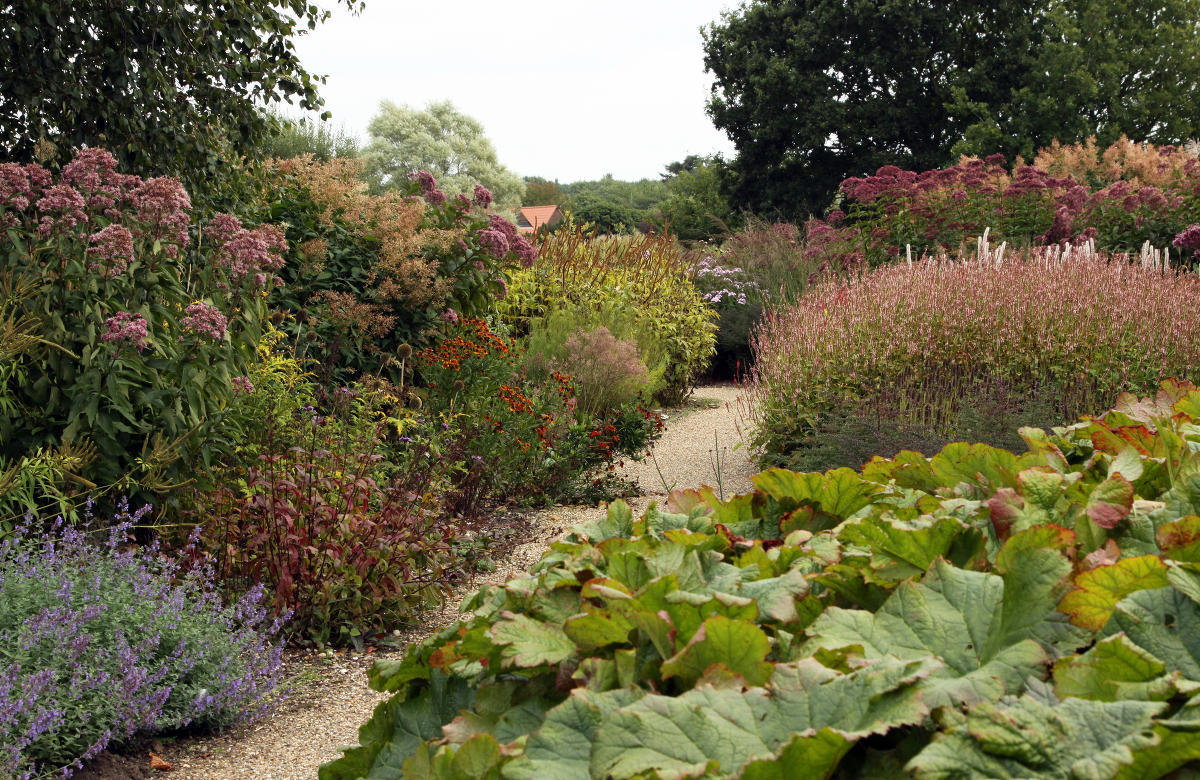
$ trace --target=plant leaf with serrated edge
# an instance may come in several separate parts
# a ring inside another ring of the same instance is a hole
[[[1113,609],[1110,620],[1103,633],[1107,635],[1124,632],[1130,641],[1164,663],[1168,671],[1179,671],[1189,680],[1200,681],[1200,606],[1173,587],[1136,591],[1119,601]]]
[[[1067,594],[1058,606],[1061,611],[1071,616],[1072,624],[1097,632],[1105,626],[1116,603],[1129,594],[1140,590],[1166,587],[1168,583],[1166,565],[1156,556],[1141,556],[1121,560],[1113,564],[1082,572],[1075,579],[1076,589]]]
[[[1164,556],[1177,561],[1186,562],[1200,562],[1200,516],[1194,515],[1187,515],[1177,520],[1166,523],[1157,530],[1156,538]]]
[[[1070,696],[1101,701],[1137,700],[1146,701],[1161,701],[1169,699],[1180,691],[1191,691],[1200,685],[1181,680],[1178,673],[1167,674],[1165,664],[1121,633],[1099,641],[1083,655],[1065,657],[1056,662],[1053,672],[1055,694],[1061,698]]]
[[[841,759],[854,744],[830,728],[823,728],[810,735],[795,736],[774,756],[768,759],[757,759],[750,762],[736,774],[741,780],[820,780],[824,780],[832,775]]]
[[[928,661],[906,663],[889,656],[845,676],[810,659],[776,666],[769,688],[723,689],[701,686],[674,697],[651,695],[612,713],[597,730],[591,765],[593,777],[625,777],[652,770],[674,778],[716,766],[725,776],[755,759],[770,760],[798,734],[806,737],[828,727],[847,741],[921,721],[929,711],[916,697],[902,695],[905,688],[929,673]],[[827,751],[818,754],[833,758]]]
[[[536,621],[524,615],[502,612],[503,619],[489,629],[488,634],[496,644],[502,646],[501,654],[507,665],[519,668],[527,668],[558,663],[572,656],[576,651],[576,646],[560,627]]]
[[[939,559],[921,583],[903,582],[876,613],[829,607],[807,630],[810,638],[801,651],[812,656],[818,648],[834,649],[862,645],[864,658],[872,659],[891,653],[905,660],[936,658],[946,666],[934,674],[922,689],[931,706],[967,703],[994,698],[1020,690],[1026,678],[1039,675],[1048,657],[1035,639],[1036,613],[1025,617],[1016,625],[1005,623],[1004,601],[1005,581],[997,575],[960,570]],[[1018,592],[1010,597],[1019,605],[1024,596]]]
[[[934,741],[909,762],[906,769],[922,780],[949,778],[972,780],[1043,777],[1070,778],[1110,778],[1142,751],[1153,750],[1159,740],[1149,733],[1154,719],[1167,705],[1153,702],[1102,702],[1071,698],[1051,707],[1027,695],[1008,706],[998,706],[984,701],[970,710],[964,724],[937,735]]]
[[[589,766],[596,729],[612,711],[628,705],[641,698],[645,693],[636,689],[621,689],[599,693],[583,689],[574,689],[568,699],[549,711],[541,727],[528,736],[523,756],[512,761],[504,767],[503,776],[508,780],[590,780]]]
[[[1169,719],[1156,722],[1152,732],[1159,741],[1153,749],[1135,752],[1132,763],[1122,766],[1113,780],[1143,780],[1147,778],[1158,778],[1167,776],[1185,764],[1200,758],[1200,704],[1194,698],[1179,712]]]
[[[909,564],[923,573],[937,558],[945,556],[955,538],[966,530],[965,526],[953,517],[927,518],[909,522],[882,517],[874,516],[843,525],[838,532],[838,539],[863,546]]]
[[[661,668],[664,679],[679,677],[687,685],[693,684],[712,665],[721,664],[732,672],[741,676],[752,685],[762,685],[771,674],[772,665],[764,660],[771,650],[769,639],[764,632],[752,623],[728,618],[722,615],[715,615],[706,619],[687,644],[674,656],[664,661]]]
[[[375,709],[371,719],[359,729],[360,746],[347,749],[342,757],[320,767],[319,780],[349,780],[369,776],[400,777],[403,764],[424,741],[441,738],[443,725],[450,722],[460,710],[470,708],[475,694],[466,681],[448,678],[437,672],[430,674],[430,686],[414,697],[402,700],[398,695],[380,703]]]
[[[1113,529],[1131,510],[1134,497],[1134,489],[1130,481],[1117,472],[1110,476],[1091,491],[1086,508],[1087,515],[1096,525],[1106,529]]]

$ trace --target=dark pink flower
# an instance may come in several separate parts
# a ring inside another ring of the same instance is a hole
[[[538,252],[536,248],[523,236],[518,235],[512,244],[511,249],[517,256],[522,266],[526,268],[532,267],[537,258]]]
[[[493,256],[498,259],[503,258],[510,248],[510,243],[508,238],[503,231],[494,227],[489,227],[477,232],[480,245]]]
[[[184,329],[200,335],[206,335],[215,340],[223,340],[227,330],[227,319],[216,306],[203,302],[197,301],[186,307],[182,325]]]
[[[121,346],[128,345],[140,352],[148,345],[148,328],[146,320],[140,315],[127,312],[120,312],[105,320],[106,331],[101,336],[101,340],[105,342],[114,342]]]
[[[87,254],[94,259],[88,268],[98,271],[106,278],[110,278],[124,271],[133,257],[133,237],[128,229],[118,224],[111,224],[92,234],[89,239]]]
[[[493,195],[487,188],[477,184],[474,188],[474,202],[481,207],[485,209],[489,207],[493,201]]]

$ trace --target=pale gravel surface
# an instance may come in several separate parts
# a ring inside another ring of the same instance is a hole
[[[263,721],[213,737],[189,738],[164,745],[163,756],[175,765],[172,780],[309,780],[316,777],[319,765],[340,756],[340,747],[357,743],[357,729],[386,696],[368,689],[365,672],[380,654],[345,654],[322,660],[314,653],[290,652],[288,658],[289,674],[298,675],[291,699]],[[638,514],[653,500],[663,501],[668,488],[683,489],[707,484],[727,496],[752,489],[750,477],[754,472],[747,446],[740,446],[738,388],[730,384],[698,387],[689,406],[683,410],[667,410],[666,430],[654,448],[654,460],[626,464],[621,474],[639,485],[642,495],[626,499]],[[598,516],[598,507],[557,507],[532,513],[529,534],[494,571],[459,589],[452,604],[483,582],[503,583],[510,575],[529,569],[553,541],[561,537],[571,526]],[[416,642],[460,617],[455,605],[423,614],[419,626],[402,637]],[[714,433],[722,474],[718,481],[714,456]]]

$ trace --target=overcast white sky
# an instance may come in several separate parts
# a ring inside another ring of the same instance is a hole
[[[712,78],[704,70],[700,28],[739,4],[734,0],[415,0],[368,0],[365,12],[355,17],[340,6],[328,23],[296,41],[299,55],[308,72],[329,76],[321,91],[335,123],[362,137],[381,100],[423,108],[430,101],[450,99],[459,110],[480,120],[502,163],[520,175],[537,175],[563,182],[599,178],[607,173],[626,180],[657,177],[667,163],[694,154],[733,151],[725,135],[713,127],[704,110]]]

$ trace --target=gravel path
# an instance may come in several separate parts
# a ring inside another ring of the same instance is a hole
[[[161,745],[160,755],[175,766],[169,776],[176,780],[312,780],[320,764],[340,756],[340,747],[357,743],[357,729],[387,695],[370,691],[365,682],[366,671],[380,654],[339,654],[327,659],[314,652],[296,651],[288,653],[288,672],[294,680],[292,697],[264,721],[216,736],[189,738]],[[755,471],[738,427],[739,388],[733,385],[698,386],[688,408],[667,411],[666,430],[654,448],[653,460],[626,464],[621,474],[639,486],[641,495],[626,499],[638,514],[653,500],[662,500],[670,489],[694,488],[706,484],[728,496],[751,489],[750,477]],[[536,562],[548,545],[574,525],[597,516],[598,507],[559,507],[533,513],[529,536],[490,574],[464,586],[449,606],[422,615],[421,623],[402,638],[416,642],[458,618],[457,605],[462,596],[484,582],[500,583]],[[93,775],[95,780],[143,776],[104,772]]]

